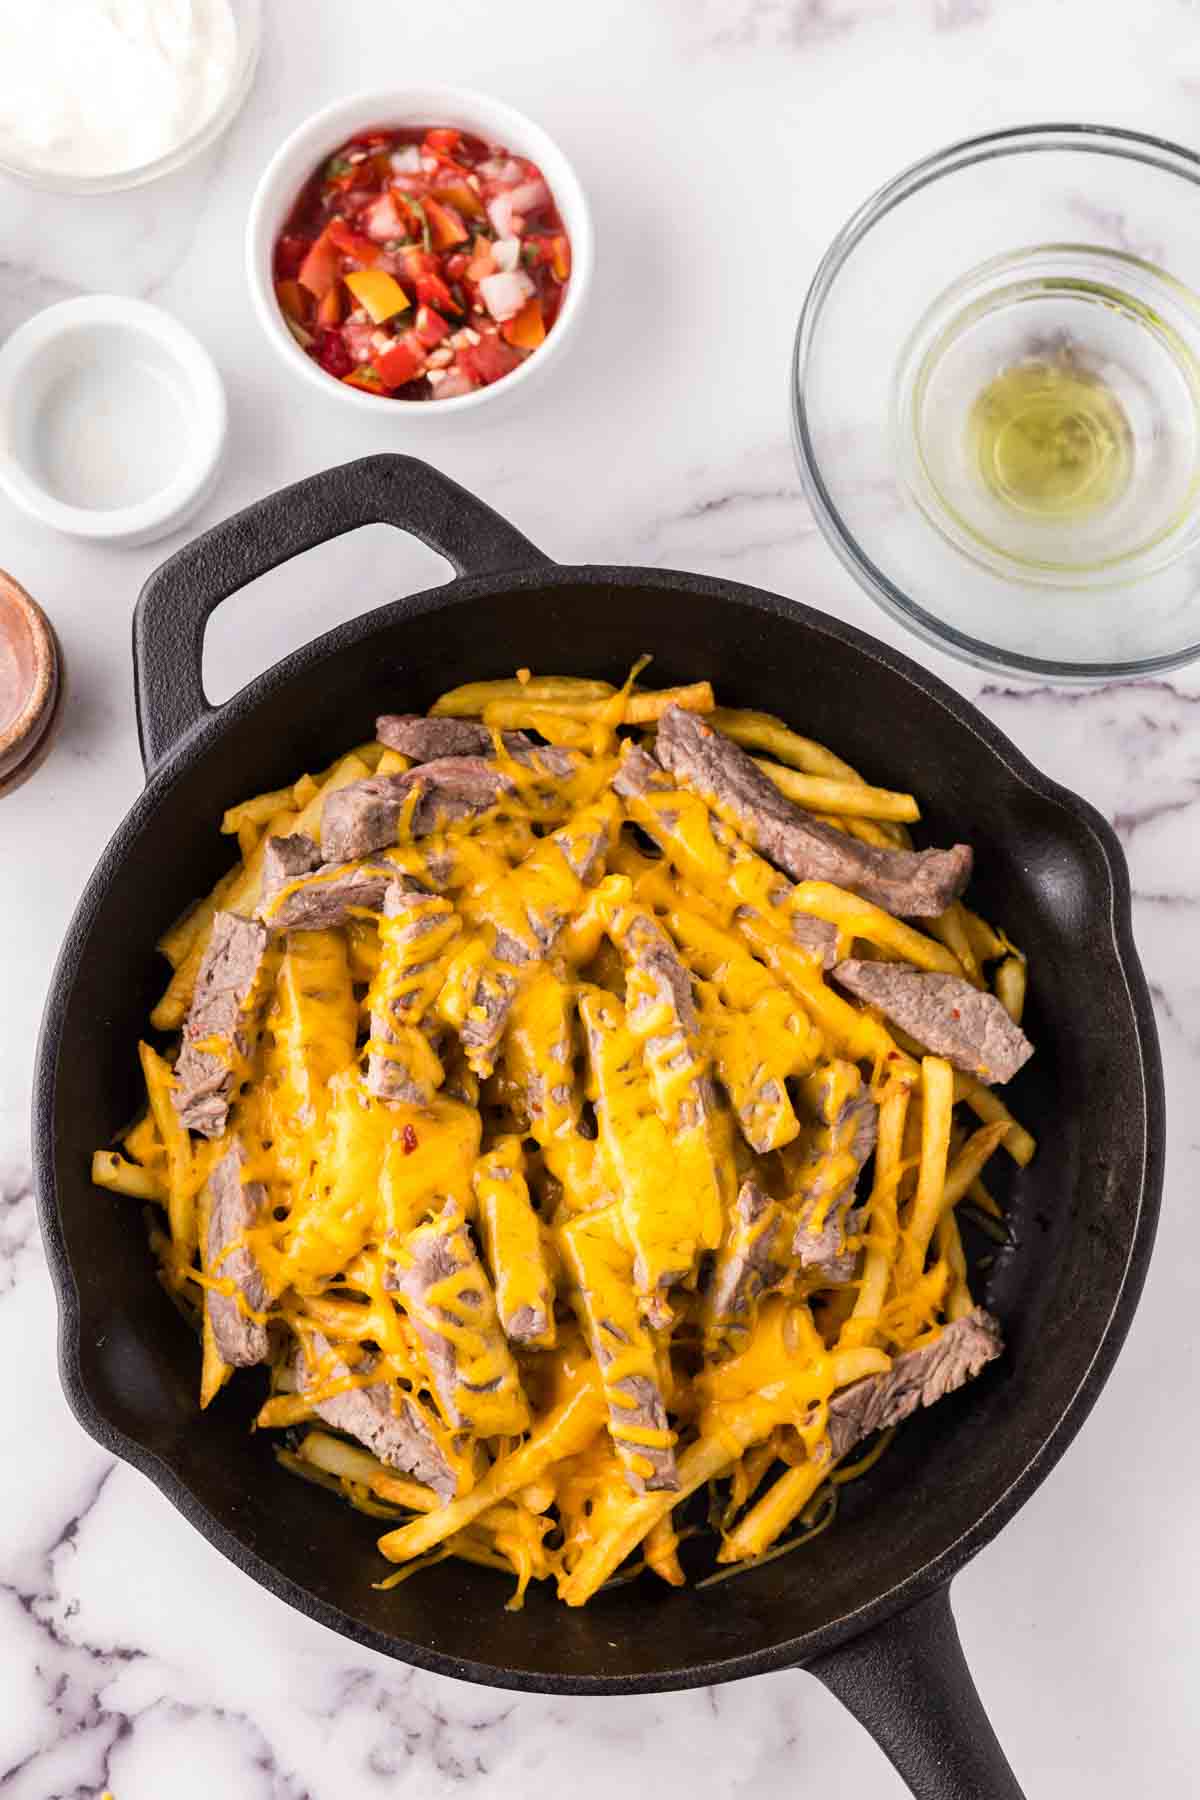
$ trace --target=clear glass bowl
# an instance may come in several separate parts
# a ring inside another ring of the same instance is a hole
[[[96,176],[73,175],[45,169],[0,155],[0,172],[43,190],[67,194],[96,195],[136,188],[178,170],[217,140],[237,116],[250,90],[257,66],[262,36],[262,0],[228,0],[237,32],[237,55],[230,87],[223,101],[191,136],[165,155],[145,164]]]
[[[906,170],[867,201],[843,228],[816,271],[798,324],[792,378],[793,424],[801,478],[819,525],[841,559],[880,606],[926,640],[978,666],[1058,679],[1095,679],[1160,671],[1200,656],[1200,236],[1193,225],[1200,196],[1200,157],[1151,136],[1087,125],[1047,125],[996,133],[953,146]],[[1051,484],[1022,492],[1023,458],[1038,435],[1048,394],[1069,396],[1076,411],[1053,415]]]

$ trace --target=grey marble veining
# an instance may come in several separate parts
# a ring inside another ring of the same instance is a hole
[[[107,289],[151,296],[190,324],[216,354],[231,396],[231,456],[201,525],[325,464],[390,447],[428,455],[560,558],[674,565],[748,580],[825,608],[914,653],[967,694],[1046,772],[1086,794],[1117,827],[1131,862],[1139,940],[1156,998],[1171,1103],[1167,1209],[1144,1304],[1111,1385],[1060,1470],[956,1587],[962,1631],[998,1729],[1031,1793],[1099,1800],[1195,1787],[1200,1571],[1192,1548],[1200,1454],[1178,1403],[1195,1391],[1194,1307],[1200,1264],[1191,1217],[1200,1159],[1193,1093],[1200,1074],[1200,676],[1063,691],[991,680],[922,650],[872,608],[828,554],[802,502],[787,436],[786,373],[795,313],[818,255],[851,208],[898,165],[959,135],[1033,117],[1093,117],[1193,140],[1200,72],[1196,9],[1167,0],[1126,8],[1019,0],[593,0],[593,5],[400,9],[384,0],[270,0],[263,68],[248,111],[202,166],[144,192],[84,203],[0,186],[0,332],[69,293]],[[111,1462],[71,1421],[55,1378],[55,1311],[30,1199],[27,1112],[32,1043],[57,944],[88,869],[140,785],[128,659],[129,614],[141,580],[178,539],[144,550],[97,550],[51,538],[2,505],[0,559],[47,605],[63,638],[71,687],[61,738],[37,778],[0,805],[0,1370],[0,1795],[9,1800],[116,1793],[117,1800],[350,1800],[570,1792],[573,1800],[649,1792],[664,1800],[819,1791],[828,1800],[896,1800],[903,1790],[874,1748],[814,1682],[784,1674],[716,1691],[615,1702],[524,1697],[469,1688],[358,1652],[243,1581],[135,1472]],[[289,382],[250,318],[241,269],[241,228],[256,175],[281,134],[319,103],[407,70],[500,92],[563,138],[593,196],[601,251],[592,311],[576,353],[530,403],[467,429],[350,418]],[[398,592],[429,584],[439,559],[382,528],[330,547],[223,609],[212,628],[206,676],[218,698],[306,636]],[[1081,225],[1104,199],[1079,196]]]

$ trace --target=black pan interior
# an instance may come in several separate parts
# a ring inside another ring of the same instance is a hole
[[[676,1686],[800,1660],[875,1607],[913,1592],[938,1560],[944,1573],[992,1532],[1056,1456],[1069,1431],[1030,1469],[1080,1390],[1096,1384],[1116,1343],[1096,1357],[1124,1282],[1138,1275],[1142,1197],[1147,1190],[1147,1120],[1157,1105],[1137,967],[1123,962],[1124,874],[1115,845],[1089,809],[1035,776],[1001,737],[911,666],[821,616],[723,584],[647,572],[575,570],[460,583],[346,626],[242,691],[149,788],[98,869],[67,946],[49,1016],[38,1113],[50,1136],[39,1150],[79,1306],[65,1311],[63,1361],[69,1394],[88,1427],[144,1467],[224,1550],[294,1603],[382,1650],[470,1678],[549,1688]],[[137,1091],[135,1046],[163,977],[155,936],[227,863],[216,827],[227,804],[322,764],[370,732],[376,711],[422,709],[446,686],[528,665],[620,678],[642,650],[655,653],[654,683],[712,677],[723,702],[769,709],[834,747],[875,782],[916,791],[925,806],[925,842],[970,841],[978,854],[972,901],[1006,926],[1031,959],[1029,1026],[1038,1055],[1009,1091],[1013,1107],[1042,1140],[1038,1160],[1008,1184],[1016,1244],[996,1257],[984,1290],[1007,1329],[1008,1357],[975,1386],[908,1426],[873,1476],[845,1490],[838,1525],[803,1552],[706,1592],[673,1592],[641,1580],[572,1613],[537,1591],[520,1614],[505,1613],[503,1579],[449,1561],[387,1593],[376,1592],[375,1524],[276,1468],[268,1438],[247,1433],[258,1395],[255,1377],[239,1377],[204,1417],[196,1409],[197,1346],[159,1288],[135,1206],[88,1185],[89,1156],[133,1113]]]

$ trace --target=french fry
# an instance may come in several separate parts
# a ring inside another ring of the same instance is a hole
[[[582,1451],[605,1426],[606,1405],[597,1369],[589,1362],[572,1391],[537,1423],[521,1447],[495,1462],[471,1493],[426,1516],[381,1537],[377,1548],[392,1562],[405,1562],[432,1549],[479,1518],[489,1508],[541,1476],[553,1464]]]
[[[899,1185],[905,1169],[904,1140],[913,1083],[908,1077],[890,1077],[879,1106],[873,1185],[868,1207],[868,1229],[866,1250],[859,1289],[850,1319],[842,1327],[839,1345],[847,1348],[872,1343],[886,1297],[899,1238],[898,1215]]]
[[[818,742],[793,732],[783,721],[767,713],[717,707],[711,713],[709,723],[746,749],[762,751],[774,759],[811,775],[842,782],[861,783],[863,779],[853,767]]]
[[[220,830],[224,835],[237,835],[245,824],[250,824],[261,830],[278,814],[295,806],[293,785],[259,794],[226,810],[222,819]]]
[[[833,1466],[827,1453],[809,1457],[777,1478],[767,1492],[726,1537],[717,1558],[719,1563],[734,1563],[760,1555],[777,1540],[806,1505],[829,1475]]]
[[[1023,1016],[1026,992],[1027,970],[1024,958],[1017,956],[1009,956],[999,964],[994,977],[994,989],[997,996],[1014,1022],[1020,1024]]]
[[[745,1405],[723,1415],[719,1429],[698,1439],[685,1450],[678,1463],[679,1490],[632,1497],[624,1516],[601,1537],[588,1546],[571,1573],[559,1582],[559,1596],[568,1606],[583,1606],[656,1525],[701,1486],[725,1473],[743,1452],[768,1435],[780,1421],[777,1405],[761,1401]],[[835,1390],[870,1374],[885,1372],[891,1362],[882,1352],[865,1347],[831,1352],[828,1360]],[[819,1399],[828,1379],[824,1371],[809,1384],[811,1399]],[[784,1406],[798,1411],[804,1397],[799,1383]]]
[[[943,1210],[950,1210],[966,1197],[976,1179],[991,1156],[1003,1141],[1009,1129],[1003,1120],[980,1127],[959,1149],[947,1171],[943,1201]]]
[[[203,1293],[203,1313],[201,1330],[202,1352],[200,1391],[200,1408],[204,1411],[232,1375],[232,1369],[223,1359],[218,1348],[210,1312],[210,1290],[206,1287]],[[198,1232],[201,1266],[208,1274],[207,1246],[209,1223],[209,1197],[207,1188],[201,1192],[197,1204]]]
[[[166,1182],[158,1172],[128,1161],[115,1151],[99,1151],[93,1154],[91,1178],[94,1185],[140,1200],[165,1204],[167,1197]]]
[[[935,1243],[938,1255],[947,1264],[950,1274],[945,1306],[946,1316],[949,1322],[954,1322],[973,1310],[974,1302],[969,1287],[966,1261],[955,1215],[952,1208],[944,1211],[938,1222],[935,1233]]]
[[[982,1177],[976,1177],[968,1186],[967,1197],[978,1210],[999,1222],[1003,1222],[1004,1216],[1003,1210],[983,1181]]]
[[[917,801],[910,795],[869,786],[864,783],[841,781],[806,774],[763,758],[755,758],[756,765],[784,795],[807,810],[864,819],[910,822],[921,818]]]
[[[412,765],[410,758],[391,748],[383,748],[375,769],[375,773],[380,776],[385,776],[407,772]]]
[[[970,942],[977,962],[980,966],[1004,956],[1008,947],[1005,940],[984,920],[959,901],[963,926]]]
[[[616,689],[608,682],[565,676],[531,676],[523,681],[518,677],[470,683],[443,693],[429,709],[431,715],[470,718],[481,717],[488,706],[497,701],[516,700],[553,706],[561,702],[581,702],[602,701],[615,693]]]
[[[829,883],[820,881],[806,881],[796,884],[789,901],[791,910],[827,920],[852,937],[859,937],[895,953],[919,969],[961,975],[962,971],[957,957],[943,945],[915,930],[874,904]]]
[[[952,1112],[954,1103],[954,1071],[944,1058],[929,1056],[921,1064],[922,1126],[920,1161],[917,1186],[908,1221],[902,1228],[901,1239],[900,1277],[906,1284],[917,1280],[924,1266],[925,1257],[944,1204]]]
[[[987,1086],[974,1077],[960,1071],[955,1073],[955,1099],[964,1101],[983,1123],[990,1124],[1003,1120],[1007,1127],[1003,1142],[1004,1147],[1015,1162],[1022,1166],[1028,1165],[1036,1151],[1036,1140],[1014,1117],[994,1089]]]
[[[237,881],[242,871],[242,866],[239,862],[231,868],[206,898],[191,905],[159,939],[157,947],[174,968],[178,968],[199,936],[207,933],[215,912],[224,906],[225,898]]]
[[[198,1243],[194,1161],[189,1135],[181,1123],[172,1100],[174,1077],[170,1068],[152,1047],[142,1042],[138,1048],[150,1106],[166,1155],[166,1200],[173,1250],[180,1268],[189,1263]]]
[[[716,703],[711,685],[707,680],[683,686],[661,690],[634,690],[626,697],[622,722],[631,725],[641,725],[657,722],[672,705],[695,713],[711,713]]]
[[[926,921],[927,931],[952,952],[959,962],[963,976],[975,987],[982,988],[984,984],[980,966],[965,924],[965,909],[960,902],[954,902],[942,915]]]

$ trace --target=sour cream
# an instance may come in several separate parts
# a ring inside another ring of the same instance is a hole
[[[0,159],[49,174],[77,177],[116,176],[168,155],[202,128],[227,97],[238,67],[238,31],[229,0],[33,0],[0,0]]]

